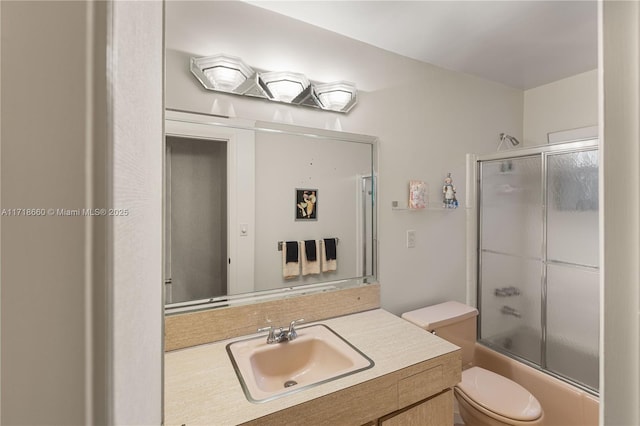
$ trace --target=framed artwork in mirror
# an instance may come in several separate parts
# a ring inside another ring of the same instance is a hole
[[[296,196],[295,197],[296,210],[295,221],[312,221],[317,220],[318,204],[318,189],[295,189]]]

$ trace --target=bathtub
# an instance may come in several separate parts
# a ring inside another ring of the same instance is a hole
[[[571,378],[597,393],[599,386],[599,355],[594,349],[581,344],[577,338],[560,338],[556,336],[547,336],[546,351],[546,369],[564,377]],[[512,331],[486,339],[482,339],[482,343],[487,343],[487,346],[505,350],[536,364],[540,365],[540,332],[525,326],[521,326]]]
[[[474,364],[502,375],[520,384],[531,392],[541,404],[544,411],[545,421],[544,426],[597,426],[599,422],[599,399],[589,393],[523,363],[508,357],[481,344],[476,342],[474,358]]]

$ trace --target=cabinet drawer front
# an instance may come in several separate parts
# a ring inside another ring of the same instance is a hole
[[[398,406],[402,408],[422,400],[447,388],[443,378],[443,368],[441,364],[437,366],[429,369],[403,379],[398,382]]]
[[[379,423],[380,426],[434,426],[453,425],[454,420],[453,407],[453,391],[450,389],[442,393],[426,400],[409,408],[382,418]]]

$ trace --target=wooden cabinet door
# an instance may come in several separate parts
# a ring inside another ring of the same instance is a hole
[[[453,409],[453,391],[451,389],[416,404],[406,409],[382,418],[378,421],[380,426],[436,426],[453,425],[453,420],[454,416]]]

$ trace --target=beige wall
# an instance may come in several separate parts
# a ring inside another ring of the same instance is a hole
[[[2,424],[85,424],[92,417],[84,399],[91,395],[91,282],[87,274],[90,270],[87,219],[79,217],[36,217],[3,215],[1,219],[1,357]],[[2,121],[1,134],[1,209],[36,208],[81,208],[86,206],[91,193],[91,172],[84,168],[91,154],[86,138],[91,129],[91,75],[86,72],[90,59],[91,24],[87,21],[90,11],[86,3],[1,2]]]
[[[1,349],[1,423],[6,425],[158,424],[162,421],[161,191],[162,187],[162,2],[22,2],[4,1],[0,3],[1,23],[1,120],[0,207],[4,209],[36,209],[128,208],[129,217],[55,216],[2,216],[0,221]]]
[[[601,134],[603,138],[601,145],[601,258],[604,263],[601,279],[601,325],[600,380],[602,388],[601,424],[612,425],[640,425],[640,268],[640,130],[638,120],[640,116],[640,87],[638,79],[640,72],[640,4],[636,2],[605,1],[603,6],[600,63],[602,70],[600,87],[604,102],[601,106],[600,115],[604,124]]]
[[[524,91],[523,144],[530,146],[547,144],[547,133],[598,125],[598,75],[596,69],[532,89]]]

